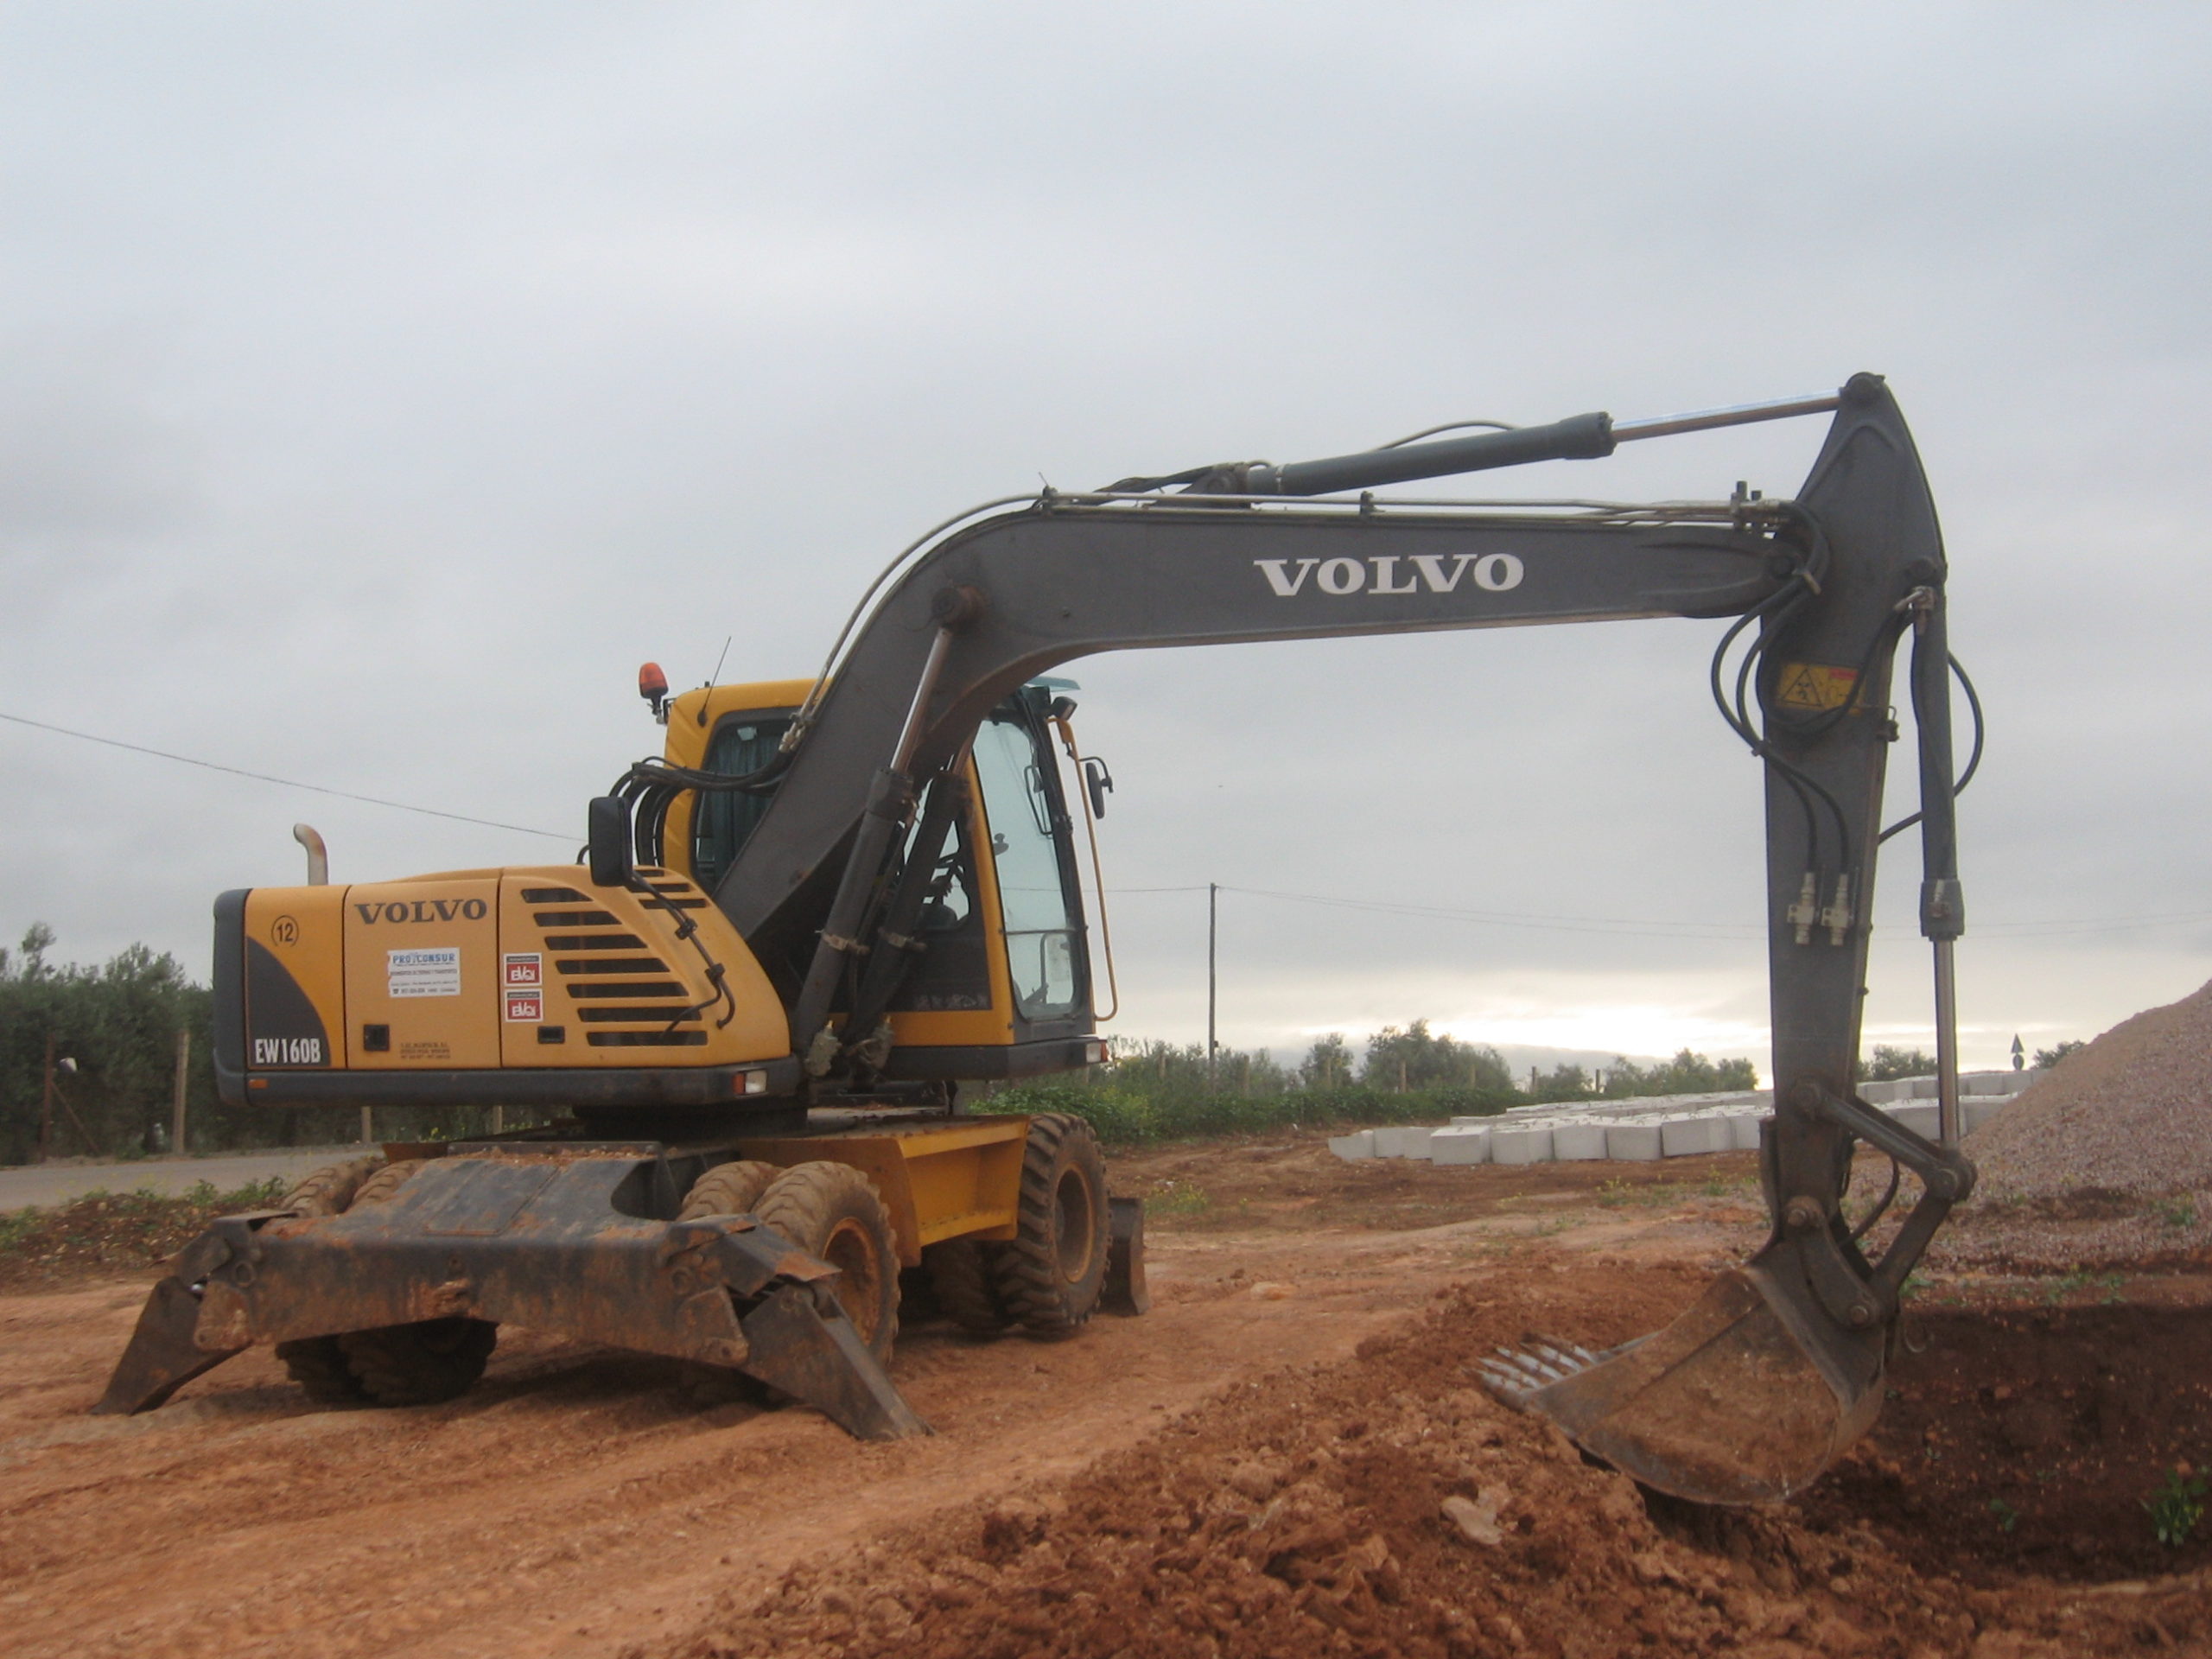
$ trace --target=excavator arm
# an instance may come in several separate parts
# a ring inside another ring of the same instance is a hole
[[[1557,1350],[1502,1357],[1492,1369],[1503,1395],[1557,1419],[1586,1447],[1655,1486],[1712,1502],[1764,1501],[1801,1490],[1872,1421],[1904,1278],[1974,1173],[1958,1150],[1948,951],[1962,925],[1953,828],[1943,555],[1934,508],[1908,427],[1883,381],[1863,374],[1832,396],[1620,429],[1600,416],[1276,468],[1260,462],[1211,467],[1076,496],[1052,493],[947,534],[895,575],[795,725],[771,806],[715,896],[762,958],[806,962],[791,1007],[793,1046],[812,1077],[840,1076],[870,1037],[910,938],[905,925],[920,874],[936,865],[948,812],[917,813],[917,802],[953,772],[979,724],[1015,687],[1058,664],[1103,651],[1667,616],[1736,619],[1713,665],[1715,700],[1766,770],[1767,899],[1776,1113],[1763,1142],[1762,1173],[1774,1229],[1765,1247],[1669,1328],[1610,1356]],[[1898,734],[1890,698],[1893,659],[1909,635],[1923,808],[1922,924],[1936,950],[1945,1144],[1930,1143],[1858,1101],[1853,1089],[1886,752]],[[1796,499],[1627,506],[1579,503],[1502,506],[1306,496],[1535,460],[1597,456],[1627,437],[1833,410],[1825,446]],[[1860,1141],[1912,1171],[1922,1193],[1884,1255],[1870,1261],[1840,1202]],[[840,986],[861,990],[842,1027],[830,1015]],[[854,780],[874,775],[863,805]]]

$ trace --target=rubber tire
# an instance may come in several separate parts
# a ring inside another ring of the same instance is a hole
[[[364,1181],[352,1199],[352,1207],[388,1199],[429,1160],[423,1159],[401,1160],[385,1164]]]
[[[334,1337],[328,1336],[277,1343],[273,1352],[292,1379],[314,1402],[324,1405],[359,1404],[365,1397]],[[356,1200],[363,1185],[380,1174],[385,1166],[382,1158],[364,1158],[316,1169],[298,1183],[277,1206],[312,1218],[342,1213]]]
[[[992,1252],[992,1268],[1000,1299],[1016,1323],[1031,1336],[1052,1340],[1072,1336],[1092,1316],[1103,1291],[1109,1252],[1109,1218],[1103,1158],[1093,1131],[1084,1120],[1069,1114],[1044,1114],[1031,1119],[1020,1178],[1016,1238]]]
[[[456,1318],[278,1343],[273,1351],[310,1401],[325,1405],[373,1404],[396,1406],[432,1403],[458,1395],[480,1378],[496,1341],[497,1325],[490,1321]],[[363,1160],[315,1172],[286,1199],[286,1207],[301,1207],[303,1214],[334,1214],[391,1198],[428,1160]],[[306,1209],[306,1204],[323,1205],[343,1194],[334,1208]]]
[[[675,1219],[683,1222],[706,1217],[753,1214],[766,1191],[784,1172],[779,1166],[755,1160],[738,1160],[717,1165],[704,1173],[686,1194]]]
[[[880,1362],[887,1362],[896,1338],[899,1301],[899,1267],[894,1230],[875,1185],[863,1172],[849,1165],[822,1160],[798,1164],[781,1173],[760,1199],[753,1212],[762,1226],[780,1235],[801,1249],[842,1268],[838,1298],[861,1338]]]
[[[686,1193],[676,1217],[679,1222],[708,1217],[752,1213],[769,1185],[784,1173],[781,1166],[756,1160],[733,1160],[708,1169]],[[692,1404],[703,1409],[734,1403],[766,1407],[775,1403],[766,1386],[741,1371],[696,1361],[683,1361],[677,1368],[677,1390]]]
[[[326,1336],[280,1342],[275,1345],[274,1355],[312,1402],[327,1406],[363,1404],[368,1398],[360,1383],[348,1366],[338,1337]]]
[[[296,1185],[275,1208],[295,1211],[304,1217],[317,1217],[341,1213],[353,1203],[362,1185],[385,1166],[383,1158],[374,1157],[346,1161],[315,1170]]]
[[[276,1359],[302,1393],[319,1405],[359,1405],[365,1398],[359,1379],[347,1368],[336,1336],[308,1336],[276,1344]],[[278,1210],[297,1210],[306,1217],[344,1213],[359,1196],[360,1186],[385,1167],[381,1157],[358,1157],[315,1171],[284,1195]]]
[[[364,1398],[385,1408],[439,1403],[464,1393],[481,1377],[497,1340],[497,1324],[463,1316],[430,1320],[342,1334],[334,1339]]]
[[[995,1256],[1003,1245],[963,1236],[929,1247],[924,1254],[932,1287],[943,1313],[964,1332],[982,1338],[1001,1335],[1015,1322],[996,1288]]]

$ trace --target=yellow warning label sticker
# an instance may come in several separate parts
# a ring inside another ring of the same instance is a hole
[[[1858,672],[1850,668],[1810,664],[1784,664],[1777,685],[1776,701],[1783,706],[1815,710],[1827,710],[1845,707],[1852,700]]]

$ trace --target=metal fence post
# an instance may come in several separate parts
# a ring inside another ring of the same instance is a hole
[[[181,1155],[187,1152],[187,1100],[191,1036],[188,1029],[180,1029],[176,1037],[170,1144],[172,1154]]]

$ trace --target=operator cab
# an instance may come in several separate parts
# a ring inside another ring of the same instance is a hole
[[[979,727],[964,771],[969,803],[955,818],[917,928],[928,948],[889,1004],[895,1043],[885,1075],[915,1077],[1013,1076],[1067,1066],[1065,1039],[1087,1037],[1094,1028],[1090,953],[1072,815],[1053,735],[1071,709],[1072,681],[1035,680],[1013,693]],[[668,760],[728,777],[758,772],[772,760],[810,687],[804,681],[714,687],[686,693],[668,703]],[[773,801],[773,791],[689,792],[669,808],[664,857],[711,894],[735,862]],[[772,977],[803,975],[805,963],[763,962]]]

